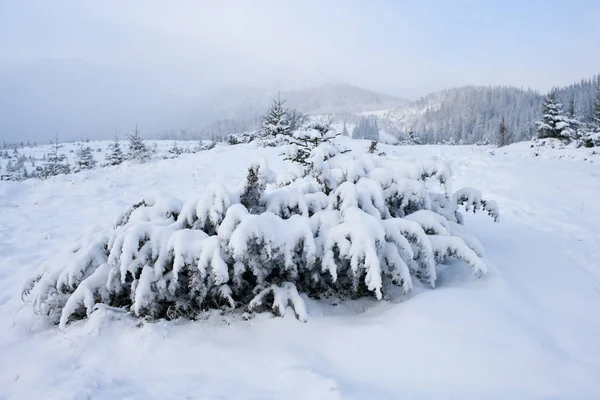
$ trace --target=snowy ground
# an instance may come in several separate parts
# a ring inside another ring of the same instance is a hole
[[[108,141],[103,141],[75,142],[60,143],[59,154],[64,154],[71,167],[75,165],[77,158],[77,152],[82,145],[89,146],[92,150],[93,156],[97,163],[98,167],[105,164],[109,146],[114,141]],[[17,156],[24,155],[27,159],[25,166],[29,173],[35,170],[35,166],[42,166],[45,162],[44,157],[53,153],[53,147],[50,143],[36,146],[27,146],[17,149],[16,155],[13,150],[5,150],[8,155],[13,159],[13,164],[16,160]],[[183,151],[191,151],[201,142],[195,141],[151,140],[144,141],[148,147],[155,152],[154,158],[170,158],[174,156],[168,151],[173,148],[174,144]],[[9,160],[8,158],[0,158],[0,172],[5,171]],[[120,147],[125,154],[128,148],[129,140],[120,140]],[[208,141],[202,142],[208,144]]]
[[[195,198],[209,181],[218,180],[233,187],[245,175],[248,164],[258,156],[265,156],[275,170],[283,165],[274,149],[256,149],[252,145],[218,146],[212,150],[171,160],[155,160],[146,165],[123,165],[52,178],[46,181],[0,182],[0,399],[250,399],[527,398],[600,398],[600,169],[597,162],[587,162],[580,158],[525,157],[518,149],[498,151],[472,146],[428,146],[396,147],[379,145],[388,155],[418,159],[436,157],[449,161],[454,171],[453,187],[474,186],[499,203],[502,215],[500,224],[483,215],[468,215],[465,226],[483,242],[490,273],[475,282],[466,266],[440,269],[438,287],[398,303],[368,301],[350,302],[336,307],[323,303],[309,302],[309,321],[301,324],[289,312],[284,319],[262,314],[250,321],[215,315],[209,321],[139,323],[115,312],[99,310],[89,320],[76,322],[61,331],[38,318],[21,300],[21,287],[43,261],[69,245],[85,227],[94,224],[108,227],[119,212],[144,196],[163,191],[185,200]],[[364,152],[369,143],[357,141],[354,146]]]

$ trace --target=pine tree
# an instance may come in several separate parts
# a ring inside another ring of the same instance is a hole
[[[542,139],[547,138],[553,138],[565,141],[570,141],[574,133],[572,127],[572,120],[565,115],[563,109],[562,104],[558,103],[556,99],[556,91],[552,90],[547,96],[542,106],[542,119],[536,122],[538,138]]]
[[[281,135],[285,135],[289,134],[291,130],[291,126],[288,120],[288,112],[284,107],[285,100],[280,100],[279,93],[277,99],[273,101],[265,116],[264,115],[260,131],[261,136],[268,137],[275,137]]]
[[[569,118],[574,119],[576,116],[576,109],[575,96],[573,95],[569,102],[568,115]]]
[[[415,133],[413,129],[410,129],[407,134],[408,138],[410,144],[416,145],[420,145],[421,144],[421,140]]]
[[[129,136],[129,140],[128,159],[143,162],[147,161],[150,158],[151,150],[147,147],[139,133],[137,123],[135,129]]]
[[[348,137],[349,137],[349,133],[348,133],[346,121],[344,121],[343,126],[342,135]]]
[[[115,134],[114,140],[108,147],[108,152],[106,156],[106,160],[108,164],[113,166],[121,164],[124,161],[125,157],[121,149],[117,134]]]
[[[97,162],[94,158],[92,148],[89,146],[80,145],[80,148],[76,151],[77,158],[75,167],[73,172],[79,172],[79,171],[92,169],[96,166]]]
[[[177,141],[173,141],[173,146],[169,149],[169,153],[174,157],[176,157],[182,154],[183,150],[178,146]]]
[[[598,87],[596,94],[596,99],[594,105],[592,120],[594,125],[595,131],[596,132],[600,132],[600,87]]]
[[[505,122],[505,119],[503,118],[498,127],[498,146],[501,147],[506,146],[513,142],[513,137],[508,130],[508,128]]]
[[[48,155],[46,163],[40,170],[40,178],[46,178],[60,174],[67,174],[71,171],[66,157],[64,154],[59,154],[59,150],[62,146],[58,140],[58,134],[56,134],[53,144],[51,153]]]

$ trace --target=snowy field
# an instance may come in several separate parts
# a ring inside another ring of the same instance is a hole
[[[126,164],[51,178],[45,181],[0,182],[0,399],[405,399],[409,398],[504,399],[598,399],[600,390],[600,160],[589,149],[563,150],[569,157],[554,157],[553,150],[540,149],[541,156],[534,156],[527,144],[517,144],[502,150],[471,146],[378,146],[390,156],[418,160],[436,158],[448,161],[454,172],[452,187],[474,186],[499,204],[501,215],[499,224],[482,213],[466,216],[465,227],[484,244],[489,273],[475,281],[466,265],[440,269],[437,289],[417,292],[403,302],[364,300],[333,305],[323,302],[308,301],[309,322],[301,324],[291,312],[281,319],[264,313],[248,321],[225,314],[202,321],[141,322],[117,312],[99,308],[89,319],[73,323],[62,331],[39,318],[21,299],[21,289],[41,263],[67,248],[88,225],[111,226],[115,216],[145,196],[165,192],[183,200],[196,198],[208,183],[216,180],[233,187],[245,176],[248,165],[258,157],[265,157],[274,171],[284,168],[277,149],[219,145],[208,151],[139,165]],[[353,141],[356,151],[366,151],[369,142]]]

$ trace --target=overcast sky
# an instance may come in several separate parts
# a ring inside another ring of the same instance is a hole
[[[36,82],[29,94],[35,94],[36,87],[54,84],[44,79],[46,66],[77,75],[79,69],[87,70],[80,77],[99,76],[98,85],[108,87],[104,80],[126,82],[118,88],[152,86],[153,92],[166,96],[191,96],[226,85],[266,85],[281,82],[290,85],[325,82],[344,82],[410,99],[414,99],[436,90],[468,84],[514,85],[544,91],[555,85],[565,85],[600,72],[600,1],[507,0],[499,1],[446,1],[354,0],[298,1],[291,0],[203,1],[105,0],[101,1],[61,0],[0,0],[0,70],[16,84],[21,79]],[[47,74],[47,80],[58,80],[54,74]],[[10,101],[3,98],[0,105]]]

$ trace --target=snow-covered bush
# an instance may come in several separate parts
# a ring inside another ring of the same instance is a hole
[[[121,164],[125,160],[125,156],[122,151],[119,143],[118,136],[115,135],[113,142],[109,144],[107,149],[107,153],[105,157],[107,164],[113,166]]]
[[[92,169],[96,166],[97,162],[94,157],[92,148],[89,146],[80,145],[80,147],[76,153],[77,157],[74,168],[73,172],[79,172],[79,171]]]
[[[58,142],[58,135],[56,135],[54,140],[52,144],[52,152],[48,155],[46,163],[43,166],[36,168],[36,171],[41,178],[44,179],[61,174],[66,174],[70,173],[70,167],[68,163],[67,158],[64,154],[59,153],[59,149],[63,146]]]
[[[483,209],[497,220],[498,211],[494,201],[485,201],[476,189],[450,190],[450,169],[438,162],[409,163],[376,155],[340,152],[336,143],[327,139],[329,133],[313,129],[293,134],[300,144],[319,142],[317,146],[291,146],[289,157],[304,168],[293,177],[278,180],[265,162],[251,164],[247,177],[235,191],[216,184],[206,188],[197,201],[183,203],[173,198],[145,199],[119,216],[110,230],[85,232],[68,252],[47,263],[25,288],[24,295],[38,313],[48,316],[62,326],[90,314],[98,303],[127,309],[135,316],[151,318],[193,318],[206,309],[225,308],[260,311],[270,307],[281,316],[290,304],[300,321],[308,319],[303,296],[314,298],[352,298],[372,296],[378,299],[412,291],[417,279],[432,288],[436,286],[436,265],[452,259],[463,260],[478,277],[486,272],[481,243],[464,231],[461,208],[467,211]]]
[[[174,140],[173,145],[168,151],[172,159],[173,158],[179,156],[184,152],[183,149],[178,146],[177,141],[175,141]]]
[[[130,160],[134,160],[140,162],[146,162],[151,156],[154,151],[147,146],[139,133],[137,125],[134,132],[128,136],[129,141],[129,145],[127,157]]]

